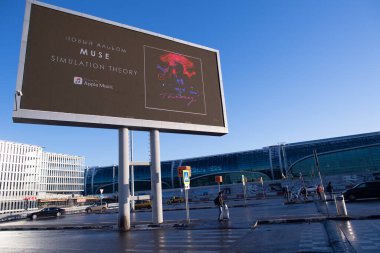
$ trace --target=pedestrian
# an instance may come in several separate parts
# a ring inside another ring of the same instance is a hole
[[[321,185],[319,184],[317,187],[316,191],[317,191],[319,201],[320,200],[322,200],[322,195],[323,189]]]
[[[301,188],[301,192],[300,192],[303,197],[303,200],[307,200],[307,191],[305,187],[304,186]]]
[[[331,182],[331,180],[328,184],[326,189],[330,196],[331,201],[333,198],[332,194],[333,192],[333,187]]]
[[[26,210],[27,211],[29,206],[29,202],[26,198],[24,204],[25,211]]]
[[[219,213],[218,220],[219,222],[223,220],[223,214],[222,216],[224,203],[223,196],[223,191],[220,191],[214,201],[215,205],[217,205],[219,209]]]
[[[283,195],[286,200],[288,200],[288,186],[284,186],[282,189]]]

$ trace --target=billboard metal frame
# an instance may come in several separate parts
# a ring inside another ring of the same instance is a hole
[[[145,130],[156,129],[163,132],[172,132],[189,133],[211,135],[223,135],[228,133],[228,128],[221,70],[220,55],[218,50],[199,45],[156,33],[133,27],[75,11],[32,0],[26,0],[25,14],[23,24],[23,28],[19,60],[18,72],[15,95],[15,102],[13,116],[14,122],[59,125],[91,127],[119,129],[117,128],[127,127],[133,130]],[[24,109],[20,109],[20,102],[22,98],[22,89],[24,69],[28,34],[29,30],[29,24],[32,4],[48,8],[62,12],[120,27],[151,35],[183,44],[213,52],[216,54],[221,102],[223,113],[224,126],[217,126],[175,122],[117,117],[70,113],[47,111]]]

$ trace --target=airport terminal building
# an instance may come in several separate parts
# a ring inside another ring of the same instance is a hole
[[[289,179],[301,177],[308,178],[318,177],[313,151],[316,150],[320,170],[323,177],[334,176],[346,176],[358,175],[364,178],[378,177],[380,173],[380,132],[363,134],[332,138],[294,143],[274,145],[260,149],[224,154],[161,162],[162,189],[172,189],[181,187],[181,182],[177,175],[177,166],[192,166],[191,187],[215,185],[215,175],[223,175],[223,184],[240,183],[242,173],[246,176],[249,182],[253,182],[262,177],[266,182],[285,178]],[[103,188],[105,193],[113,193],[117,192],[118,165],[102,167],[93,167],[86,170],[85,175],[85,195],[99,194],[99,189]],[[140,166],[134,169],[135,185],[135,191],[150,190],[150,166]]]

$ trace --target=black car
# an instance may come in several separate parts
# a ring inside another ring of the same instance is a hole
[[[65,210],[61,208],[55,207],[48,207],[50,208],[45,208],[39,211],[27,214],[27,219],[30,219],[35,220],[38,218],[57,217],[59,217],[65,214]]]
[[[358,184],[351,189],[348,190],[344,192],[343,193],[345,199],[350,201],[354,201],[358,199],[359,199],[380,198],[380,181],[369,181],[371,182],[366,182]]]

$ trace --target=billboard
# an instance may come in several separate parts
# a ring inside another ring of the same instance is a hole
[[[215,135],[222,135],[228,132],[219,56],[217,50],[194,44],[76,12],[33,1],[27,1],[16,91],[16,100],[13,121],[18,122],[112,128],[128,127],[134,129],[154,129],[171,132],[188,132]]]

